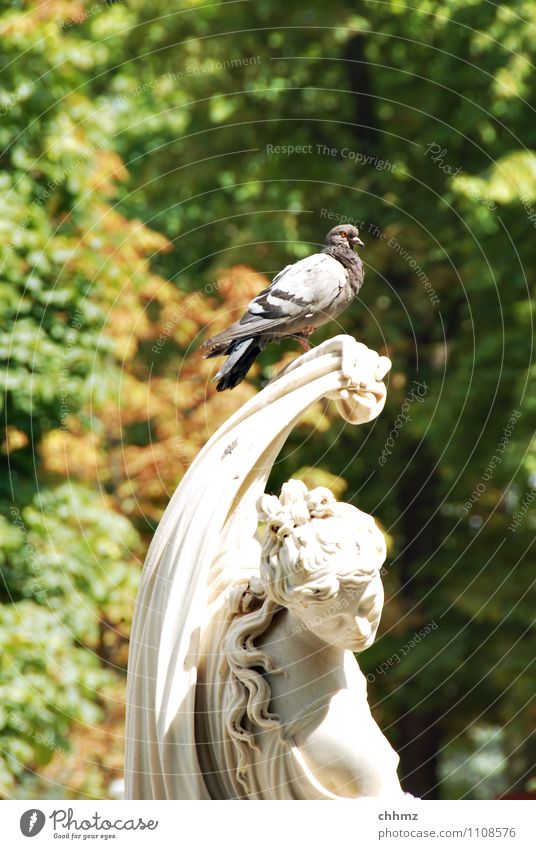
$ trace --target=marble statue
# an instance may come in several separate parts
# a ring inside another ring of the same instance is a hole
[[[128,673],[126,740],[126,799],[323,799],[402,798],[397,772],[398,757],[374,721],[367,702],[366,682],[354,655],[373,643],[384,603],[380,569],[385,557],[384,538],[373,519],[350,504],[338,503],[327,488],[308,489],[300,480],[289,480],[278,497],[265,493],[267,477],[289,432],[309,405],[326,396],[334,401],[346,422],[357,424],[373,420],[384,407],[386,391],[383,381],[391,362],[348,336],[336,336],[298,358],[224,424],[204,447],[181,482],[160,523],[146,558],[134,615]]]

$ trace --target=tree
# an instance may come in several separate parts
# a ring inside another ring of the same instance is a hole
[[[501,726],[506,768],[501,787],[525,791],[533,763],[534,698],[527,675],[533,663],[530,553],[534,527],[533,370],[531,366],[533,229],[536,212],[534,93],[529,83],[534,51],[532,2],[497,6],[482,2],[360,4],[359,15],[343,3],[295,8],[281,2],[173,7],[157,0],[149,5],[47,3],[27,15],[16,10],[4,14],[8,71],[4,101],[10,119],[1,126],[8,232],[3,293],[18,331],[4,337],[9,463],[17,488],[17,510],[36,510],[33,442],[43,461],[47,488],[73,478],[86,494],[89,480],[98,486],[121,532],[149,537],[170,493],[207,435],[294,351],[292,343],[267,349],[250,380],[232,393],[216,394],[208,382],[213,368],[197,351],[201,336],[220,329],[275,270],[317,248],[328,228],[346,216],[361,226],[367,275],[358,303],[341,317],[339,328],[393,358],[386,411],[367,429],[343,427],[327,405],[319,405],[290,439],[270,481],[274,490],[296,470],[318,480],[333,472],[338,493],[377,516],[390,538],[386,582],[388,596],[380,641],[359,660],[369,677],[374,712],[401,755],[405,788],[426,797],[497,792],[460,782],[446,755],[479,750],[478,733],[484,725]],[[11,554],[6,585],[20,594],[26,578]],[[25,532],[6,525],[21,552]],[[25,68],[13,59],[21,47],[29,50]],[[88,562],[76,552],[76,568],[83,575]],[[314,336],[318,340],[335,332],[332,324]],[[62,368],[71,337],[68,377]],[[62,391],[70,416],[62,420]]]

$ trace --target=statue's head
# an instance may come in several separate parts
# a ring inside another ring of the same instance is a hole
[[[326,643],[354,651],[360,651],[370,646],[374,640],[380,619],[383,603],[383,588],[379,571],[385,558],[385,541],[371,516],[348,504],[337,502],[329,490],[321,486],[308,492],[302,481],[292,480],[283,486],[280,497],[265,495],[260,500],[260,515],[267,525],[263,541],[260,572],[264,590],[273,601],[293,611],[306,627]]]

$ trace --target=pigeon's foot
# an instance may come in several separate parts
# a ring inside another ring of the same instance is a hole
[[[308,339],[308,335],[306,331],[302,334],[294,334],[293,338],[297,339],[304,351],[307,352],[311,350],[312,346]]]

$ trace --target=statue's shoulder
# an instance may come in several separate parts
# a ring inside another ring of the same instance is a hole
[[[367,699],[366,680],[352,652],[344,652],[344,664],[333,667],[330,652],[311,651],[307,631],[290,637],[283,614],[263,637],[262,647],[280,671],[266,674],[271,691],[270,711],[280,719],[282,736],[290,743],[303,765],[327,791],[341,797],[375,796],[385,792],[401,793],[396,776],[398,757],[378,727],[371,714]]]
[[[366,698],[356,698],[356,691],[351,687],[342,689],[331,695],[327,709],[318,709],[311,712],[311,721],[296,729],[293,735],[293,742],[307,767],[327,790],[338,796],[353,798],[387,794],[402,795],[396,772],[399,760],[398,756],[379,729],[371,714]]]

